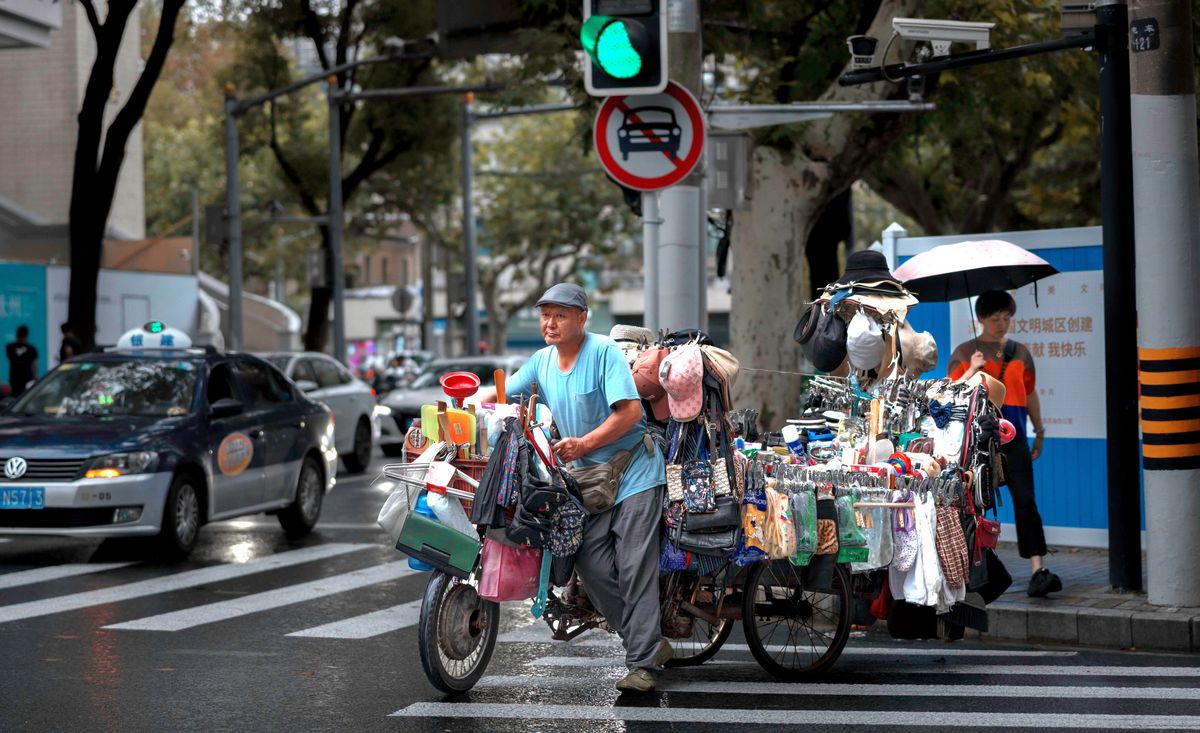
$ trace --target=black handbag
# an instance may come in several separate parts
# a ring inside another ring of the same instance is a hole
[[[812,336],[803,347],[806,356],[817,369],[827,372],[833,371],[845,360],[847,353],[846,343],[847,329],[846,322],[833,311],[820,308],[819,320]]]
[[[716,498],[716,510],[706,513],[684,513],[682,525],[685,532],[696,533],[708,533],[725,531],[731,528],[739,527],[741,523],[741,501],[731,495]]]
[[[996,553],[991,548],[983,548],[981,557],[972,562],[967,586],[967,590],[979,594],[982,598],[985,604],[990,604],[1006,592],[1013,582],[1010,574]]]
[[[731,555],[737,545],[738,533],[741,528],[732,528],[723,531],[698,533],[677,530],[675,534],[674,543],[678,548],[698,554],[721,556]]]

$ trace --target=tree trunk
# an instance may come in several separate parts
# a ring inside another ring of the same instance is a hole
[[[752,210],[735,216],[732,249],[732,289],[731,346],[744,368],[735,386],[735,406],[761,410],[759,424],[765,429],[777,429],[785,417],[798,411],[801,385],[798,374],[802,352],[791,338],[792,327],[808,294],[804,246],[814,219],[814,203],[821,199],[821,182],[816,176],[802,175],[774,148],[759,147],[753,155],[754,198]]]
[[[304,350],[308,351],[323,352],[328,341],[329,333],[329,311],[332,301],[332,288],[328,286],[315,286],[311,288],[310,306],[307,325],[303,340]]]
[[[731,347],[746,369],[741,374],[733,392],[735,407],[761,410],[759,424],[764,430],[779,430],[785,418],[799,413],[801,392],[800,349],[790,336],[805,299],[810,297],[805,250],[816,219],[833,198],[844,192],[902,131],[911,114],[841,114],[805,125],[792,152],[785,154],[771,148],[756,149],[752,163],[753,189],[752,210],[735,216],[732,243],[732,280]],[[821,101],[858,101],[903,97],[904,86],[881,83],[859,87],[840,87],[834,82],[821,97]],[[891,18],[911,15],[921,4],[915,0],[884,0],[866,34],[881,39],[890,35]]]

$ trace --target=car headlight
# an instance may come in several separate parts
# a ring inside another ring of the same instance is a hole
[[[373,413],[375,417],[389,417],[392,413],[392,409],[386,405],[376,404],[373,409]]]
[[[158,453],[149,451],[138,451],[134,452],[112,454],[95,458],[89,466],[85,474],[85,478],[113,478],[125,475],[148,473],[155,471],[158,465]]]

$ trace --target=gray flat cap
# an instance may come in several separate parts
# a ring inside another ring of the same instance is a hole
[[[550,287],[536,303],[537,308],[546,305],[557,305],[584,310],[588,310],[588,303],[586,291],[580,286],[569,283],[559,283]]]

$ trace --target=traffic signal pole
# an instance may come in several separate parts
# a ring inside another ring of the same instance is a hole
[[[659,328],[670,330],[706,327],[706,216],[703,191],[704,171],[698,166],[683,182],[659,192],[658,208],[661,221],[658,231],[657,273],[653,281],[646,272],[646,300],[656,302],[656,308],[647,307],[647,312],[657,311]],[[671,3],[667,14],[669,79],[686,88],[698,99],[702,99],[702,42],[698,0],[682,0]]]
[[[1200,167],[1197,160],[1196,108],[1193,68],[1193,36],[1190,0],[1133,0],[1129,60],[1131,71],[1132,176],[1136,209],[1153,213],[1135,218],[1138,332],[1147,542],[1148,600],[1155,605],[1200,606],[1200,530],[1200,408],[1200,292],[1196,285],[1200,280]]]

